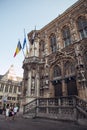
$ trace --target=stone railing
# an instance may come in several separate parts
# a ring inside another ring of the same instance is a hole
[[[40,62],[40,59],[38,57],[34,56],[26,58],[25,58],[23,62],[23,64],[31,63],[35,62],[33,63],[36,63]]]
[[[76,104],[76,101],[74,97],[62,97],[58,98],[42,98],[41,100],[41,98],[37,100],[37,117],[43,117],[57,119],[61,119],[68,120],[66,119],[72,120],[76,120],[76,106],[75,108]]]
[[[33,114],[31,115],[36,116],[36,112],[37,100],[35,98],[34,100],[29,103],[28,102],[25,106],[24,104],[23,111],[24,116],[26,113],[27,115],[30,114],[30,115]]]
[[[87,119],[87,111],[86,113],[87,107],[87,102],[75,96],[69,96],[65,97],[51,98],[40,98],[36,99],[33,101],[29,103],[24,106],[24,114],[28,114],[28,115],[32,113],[34,113],[33,116],[33,117],[37,117],[48,118],[55,119],[68,120],[77,121],[79,119]]]
[[[77,106],[76,104],[77,111],[77,115],[78,113],[77,117],[78,119],[81,118],[79,119],[83,118],[86,119],[87,117],[87,101],[85,101],[81,99],[78,97],[76,97],[76,102]]]

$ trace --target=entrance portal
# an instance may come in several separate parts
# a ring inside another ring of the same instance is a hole
[[[68,77],[67,82],[67,91],[68,95],[78,95],[76,83],[76,80],[74,78],[70,78],[70,80]]]
[[[61,82],[58,82],[58,83],[54,85],[55,93],[55,97],[62,96],[62,86]]]

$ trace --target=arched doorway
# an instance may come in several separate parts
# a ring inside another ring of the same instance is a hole
[[[64,66],[65,66],[65,80],[67,88],[67,94],[70,95],[78,95],[77,87],[76,80],[75,72],[75,68],[73,64],[74,63],[68,62],[70,61],[67,61]]]
[[[53,79],[52,83],[54,87],[54,95],[55,97],[62,96],[62,89],[61,76],[61,70],[59,66],[57,65],[55,65],[53,69]]]
[[[66,79],[67,89],[67,94],[70,95],[78,95],[78,93],[76,83],[76,78],[74,77],[70,77]]]

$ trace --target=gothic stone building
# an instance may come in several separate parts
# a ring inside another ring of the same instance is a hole
[[[74,95],[78,96],[83,99],[87,99],[87,0],[78,0],[77,2],[56,18],[40,30],[33,30],[29,33],[28,34],[28,38],[30,42],[30,47],[28,56],[24,59],[23,64],[24,74],[23,79],[24,87],[23,92],[23,96],[25,96],[27,100],[25,101],[28,102],[29,98],[46,97],[50,97],[67,96]],[[35,32],[35,38],[33,42],[32,43],[32,38],[34,34]]]

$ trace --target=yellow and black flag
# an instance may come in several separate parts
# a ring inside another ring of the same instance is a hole
[[[22,47],[20,41],[19,39],[16,50],[14,54],[14,57],[21,51]]]

